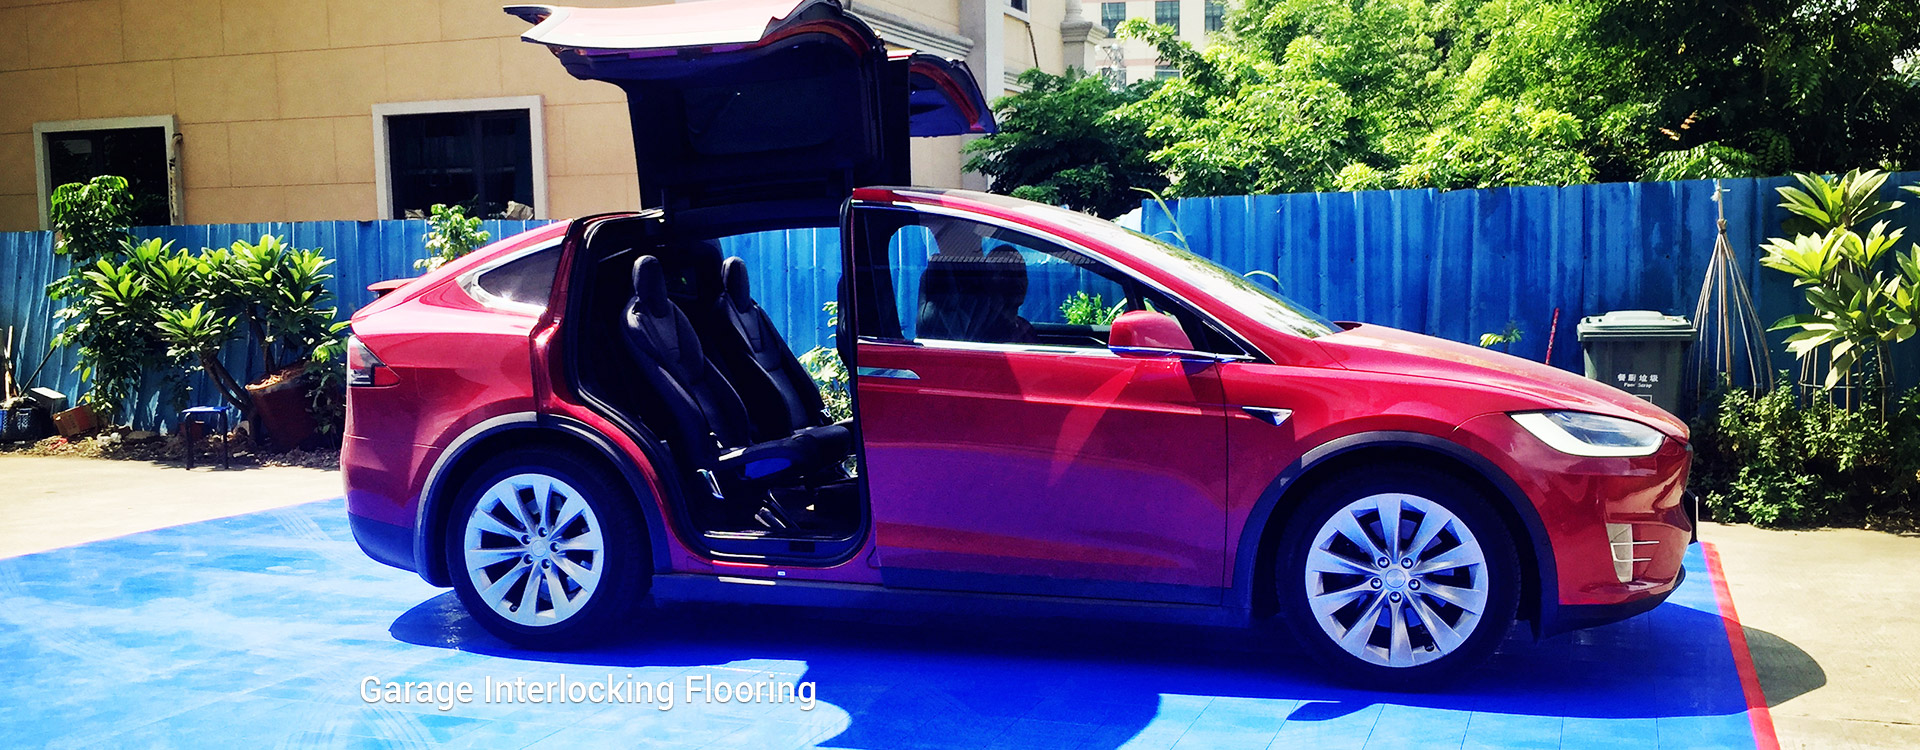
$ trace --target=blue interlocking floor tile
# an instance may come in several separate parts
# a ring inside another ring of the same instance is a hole
[[[1238,629],[842,610],[651,603],[628,633],[590,650],[550,654],[517,649],[485,635],[448,593],[366,559],[353,543],[338,500],[154,531],[0,562],[0,745],[32,747],[264,747],[1055,748],[1549,748],[1589,750],[1755,747],[1755,737],[1708,571],[1697,549],[1687,557],[1690,578],[1665,605],[1632,620],[1532,643],[1519,629],[1488,662],[1446,690],[1420,694],[1373,693],[1345,687],[1314,670],[1272,625]],[[485,684],[616,681],[673,687],[672,709],[641,702],[366,702],[360,688],[369,675],[383,681]],[[686,695],[689,677],[732,683],[812,682],[818,689],[811,711],[794,704],[720,702]]]

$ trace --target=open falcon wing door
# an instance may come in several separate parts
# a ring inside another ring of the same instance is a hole
[[[610,82],[627,92],[643,208],[662,208],[678,224],[721,223],[736,229],[834,225],[841,205],[856,186],[908,182],[906,136],[992,132],[993,121],[978,87],[963,64],[919,54],[892,54],[867,24],[844,10],[836,0],[708,0],[704,2],[608,9],[521,5],[504,10],[534,24],[522,39],[547,46],[575,78]]]

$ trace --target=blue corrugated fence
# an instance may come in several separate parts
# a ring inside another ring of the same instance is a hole
[[[1576,328],[1581,317],[1622,309],[1649,309],[1692,317],[1717,233],[1712,180],[1448,191],[1416,190],[1198,198],[1171,203],[1173,219],[1149,201],[1141,219],[1144,232],[1170,240],[1177,224],[1194,251],[1239,271],[1262,270],[1277,275],[1284,294],[1337,320],[1364,321],[1471,343],[1516,322],[1524,336],[1512,353],[1539,361],[1545,356],[1554,309],[1561,310],[1552,363],[1570,371],[1583,369]],[[1783,233],[1777,186],[1792,184],[1790,178],[1723,180],[1729,237],[1765,324],[1798,311],[1803,302],[1786,275],[1758,265],[1759,243]],[[1886,199],[1913,198],[1895,187],[1920,182],[1920,171],[1894,174],[1884,190]],[[1920,230],[1920,200],[1881,218]],[[1897,355],[1900,379],[1910,383],[1920,371],[1912,346]],[[1794,367],[1780,333],[1770,334],[1775,370]]]
[[[1553,310],[1561,311],[1552,364],[1578,372],[1581,361],[1575,330],[1581,317],[1619,309],[1651,309],[1691,316],[1716,234],[1712,181],[1450,191],[1420,190],[1202,198],[1172,202],[1172,214],[1193,250],[1236,270],[1275,273],[1285,294],[1336,319],[1366,321],[1468,342],[1515,322],[1525,334],[1513,353],[1538,360],[1545,354]],[[337,260],[333,285],[344,316],[373,298],[364,288],[375,281],[415,275],[411,262],[423,254],[424,221],[346,221],[139,228],[134,233],[197,249],[275,234],[300,247],[320,247]],[[797,353],[830,341],[822,305],[835,298],[840,266],[838,230],[826,229],[763,233],[724,240],[723,251],[749,261],[755,294]],[[16,371],[24,378],[47,350],[52,312],[43,288],[67,268],[53,253],[48,232],[0,233],[0,326],[16,326]],[[1729,235],[1766,323],[1797,310],[1802,298],[1782,274],[1758,266],[1758,243],[1782,232],[1776,188],[1790,179],[1724,180]],[[81,393],[72,352],[55,352],[35,383],[72,394]],[[131,414],[138,425],[166,422],[177,404],[160,403],[166,388],[149,388]],[[1147,233],[1168,238],[1175,223],[1153,203],[1146,204],[1142,223]],[[256,353],[235,348],[226,359],[238,371],[257,377]],[[193,377],[189,401],[211,405],[218,397],[203,376]],[[543,223],[494,221],[484,227],[499,239]],[[1920,200],[1887,217],[1897,225],[1920,226]],[[1920,367],[1910,346],[1898,359],[1902,380],[1912,382]],[[1920,171],[1890,178],[1887,197],[1906,196],[1893,186],[1920,183]],[[1773,334],[1776,368],[1793,365]]]

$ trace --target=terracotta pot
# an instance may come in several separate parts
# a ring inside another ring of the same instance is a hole
[[[97,429],[100,425],[98,417],[90,405],[84,404],[52,415],[54,426],[61,436],[71,438]]]
[[[293,365],[273,374],[259,382],[246,387],[253,400],[259,431],[273,447],[284,450],[295,448],[312,435],[317,425],[308,410],[310,383],[304,372],[304,365]]]

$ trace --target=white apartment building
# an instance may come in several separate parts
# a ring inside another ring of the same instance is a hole
[[[1228,0],[1125,0],[1108,2],[1082,0],[1084,16],[1105,28],[1109,37],[1101,44],[1101,71],[1117,69],[1124,72],[1124,81],[1129,83],[1150,78],[1164,78],[1178,75],[1178,70],[1162,65],[1153,47],[1140,40],[1115,38],[1113,32],[1125,19],[1142,18],[1157,24],[1176,27],[1181,39],[1203,50],[1217,31],[1223,30]]]

